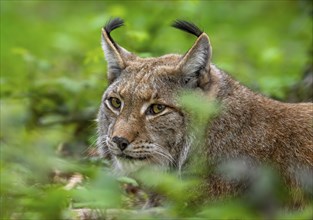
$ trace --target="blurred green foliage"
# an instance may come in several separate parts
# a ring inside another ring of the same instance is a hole
[[[105,161],[98,161],[92,158],[85,159],[87,150],[94,148],[95,136],[95,118],[102,94],[107,85],[106,76],[106,65],[100,45],[101,28],[109,18],[119,16],[126,20],[126,27],[116,30],[112,35],[120,45],[142,56],[157,56],[169,53],[186,53],[196,38],[168,27],[170,23],[177,18],[182,18],[196,23],[208,33],[213,47],[213,62],[249,87],[276,98],[284,99],[289,88],[301,79],[306,65],[311,62],[312,32],[312,2],[303,0],[284,1],[40,1],[1,0],[0,4],[1,22],[1,62],[0,93],[1,117],[0,150],[1,156],[0,219],[50,219],[71,218],[70,207],[85,207],[122,208],[123,193],[116,180],[107,173]],[[172,199],[168,216],[177,217],[189,216],[203,218],[261,218],[245,205],[236,201],[226,201],[220,204],[210,204],[197,210],[183,210],[186,198],[185,191],[189,181],[183,184],[178,177],[167,174],[160,174],[163,181],[158,189]],[[62,181],[53,181],[50,174],[55,170],[65,172],[78,172],[84,175],[86,181],[79,189],[64,190]],[[308,218],[312,212],[312,207],[300,212],[283,212],[278,215],[282,218]],[[147,173],[140,177],[148,185],[161,180]],[[199,103],[200,108],[193,111],[204,112]],[[187,104],[191,102],[188,97],[184,100]]]

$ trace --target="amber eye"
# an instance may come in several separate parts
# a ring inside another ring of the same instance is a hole
[[[121,105],[121,102],[118,98],[112,97],[110,98],[109,99],[110,104],[113,108],[117,109],[120,109]]]
[[[151,115],[155,115],[160,113],[164,111],[166,107],[165,105],[159,104],[152,104],[148,109],[147,114]]]

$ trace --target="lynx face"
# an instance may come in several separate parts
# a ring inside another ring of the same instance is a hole
[[[172,82],[162,74],[172,74],[169,67],[162,64],[162,58],[155,60],[141,60],[132,64],[121,71],[121,76],[110,85],[104,94],[99,114],[99,120],[102,148],[106,148],[112,156],[120,170],[137,169],[138,165],[153,164],[159,164],[163,167],[176,166],[179,159],[182,148],[186,145],[186,141],[184,140],[186,123],[184,115],[178,106],[175,99],[175,95],[180,88],[179,84]]]
[[[123,21],[119,19],[114,19],[107,24],[103,30],[103,37],[102,44],[108,64],[108,77],[110,84],[103,96],[98,117],[98,144],[101,155],[110,155],[116,169],[125,173],[131,173],[146,165],[156,165],[166,169],[175,167],[180,169],[187,157],[191,140],[186,133],[188,117],[180,107],[176,98],[178,93],[185,88],[205,87],[208,83],[206,75],[209,66],[210,48],[208,37],[198,30],[194,30],[200,35],[196,43],[184,56],[176,55],[169,55],[156,58],[140,58],[129,52],[115,43],[110,35],[110,31],[122,25]],[[186,29],[189,23],[177,21],[175,28]]]

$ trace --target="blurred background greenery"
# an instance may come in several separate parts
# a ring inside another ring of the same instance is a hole
[[[213,62],[252,89],[280,100],[295,101],[311,100],[310,91],[303,88],[309,84],[305,80],[312,80],[312,0],[252,1],[125,1],[37,1],[1,0],[1,75],[0,79],[1,129],[0,137],[1,145],[1,185],[0,192],[1,212],[0,217],[6,219],[13,215],[15,219],[48,219],[69,218],[68,208],[71,200],[80,201],[74,205],[83,206],[94,198],[90,194],[101,197],[101,207],[120,207],[122,202],[117,199],[121,193],[114,182],[99,165],[105,165],[103,161],[85,159],[88,154],[92,154],[95,138],[95,118],[102,94],[107,85],[106,76],[106,65],[100,45],[101,27],[112,17],[122,17],[126,22],[126,26],[115,31],[112,35],[119,44],[141,56],[157,56],[169,53],[185,53],[191,46],[196,38],[171,28],[170,23],[177,18],[189,20],[201,27],[209,35],[213,49]],[[61,187],[64,182],[51,180],[51,172],[55,170],[78,172],[87,177],[89,184],[84,191],[66,191]],[[210,206],[203,214],[207,218],[228,218],[233,209],[237,209],[238,203],[223,207]],[[252,213],[242,210],[242,214],[251,217]],[[287,217],[299,214],[290,213]]]

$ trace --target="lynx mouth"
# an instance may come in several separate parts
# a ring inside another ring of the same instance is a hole
[[[146,160],[150,158],[148,156],[140,157],[134,157],[124,154],[120,154],[122,155],[117,155],[118,158],[129,160]]]

